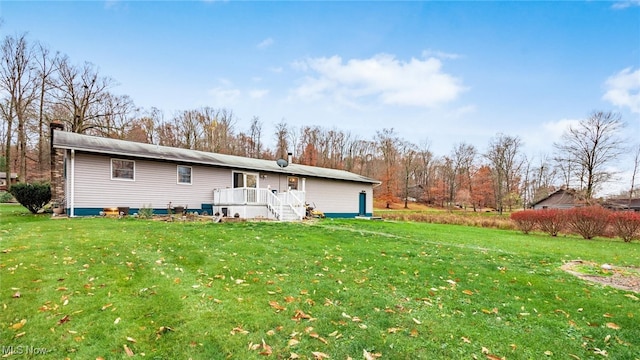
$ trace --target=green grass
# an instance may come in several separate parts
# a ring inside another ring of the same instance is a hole
[[[607,239],[583,240],[572,237],[553,238],[508,231],[460,226],[381,221],[325,220],[311,224],[247,223],[169,223],[146,220],[90,218],[52,220],[49,216],[32,216],[18,206],[0,205],[0,345],[24,352],[34,348],[48,351],[47,355],[27,354],[26,358],[126,359],[125,345],[138,357],[154,359],[262,359],[266,344],[273,353],[267,358],[289,358],[292,353],[312,360],[315,352],[325,353],[332,359],[363,359],[363,351],[381,354],[383,359],[487,359],[485,352],[510,359],[572,358],[599,359],[605,351],[610,359],[640,359],[640,295],[585,282],[558,269],[566,261],[576,259],[625,266],[640,265],[640,244]]]

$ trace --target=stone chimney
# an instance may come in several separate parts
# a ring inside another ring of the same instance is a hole
[[[64,125],[60,122],[54,121],[50,123],[50,132],[51,176],[51,183],[52,201],[63,201],[65,197],[64,159],[64,150],[54,148],[54,131],[64,131]]]

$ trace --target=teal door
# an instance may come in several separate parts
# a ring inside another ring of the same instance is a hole
[[[359,216],[366,216],[366,194],[365,192],[361,192],[359,195]]]

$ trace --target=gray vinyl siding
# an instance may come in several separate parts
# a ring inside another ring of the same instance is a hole
[[[373,213],[373,196],[372,185],[364,183],[345,182],[325,179],[306,178],[306,198],[308,203],[315,206],[315,208],[326,213],[350,213],[357,214],[359,211],[359,194],[363,191],[367,192],[366,201],[366,213]]]
[[[231,187],[232,183],[231,171],[229,169],[183,164],[192,167],[192,185],[177,184],[177,163],[172,163],[135,159],[135,181],[111,180],[111,159],[116,157],[75,153],[75,177],[71,179],[71,168],[70,157],[67,157],[67,202],[69,206],[72,183],[75,190],[74,203],[74,208],[98,208],[127,206],[133,208],[149,207],[162,209],[167,207],[169,201],[175,206],[187,206],[192,209],[199,209],[203,203],[211,203],[213,199],[213,189]]]

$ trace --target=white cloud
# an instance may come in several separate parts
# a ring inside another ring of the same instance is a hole
[[[612,6],[613,9],[624,9],[635,6],[640,6],[640,0],[624,0],[620,1],[616,1]]]
[[[640,69],[632,71],[632,68],[627,68],[608,78],[605,83],[605,86],[607,90],[603,97],[604,100],[608,101],[617,106],[623,107],[627,107],[634,113],[640,113]]]
[[[421,60],[413,58],[409,61],[403,61],[396,59],[393,55],[379,54],[367,59],[352,59],[345,62],[338,56],[307,59],[293,63],[294,69],[313,73],[302,80],[302,85],[294,90],[296,96],[305,99],[313,99],[321,97],[332,97],[336,100],[346,102],[372,97],[387,105],[405,105],[429,108],[455,100],[467,88],[463,86],[461,80],[442,71],[442,62],[434,57]]]
[[[237,89],[218,87],[216,87],[211,89],[207,92],[210,97],[213,98],[213,104],[217,104],[215,106],[225,107],[235,103],[240,96],[241,95],[241,91]]]
[[[581,121],[578,119],[560,119],[562,120],[544,122],[541,126],[533,129],[529,129],[521,134],[527,153],[531,155],[535,155],[540,153],[553,154],[553,143],[559,143],[563,134],[568,130],[570,126],[575,126]]]
[[[258,99],[262,98],[268,94],[269,92],[269,90],[263,89],[256,89],[249,91],[249,96],[254,99]]]
[[[422,56],[425,58],[432,57],[440,58],[441,59],[457,59],[461,57],[461,55],[453,53],[449,53],[435,50],[427,49],[422,52]]]
[[[256,46],[260,49],[265,49],[273,45],[274,41],[272,38],[267,38],[265,39]]]

